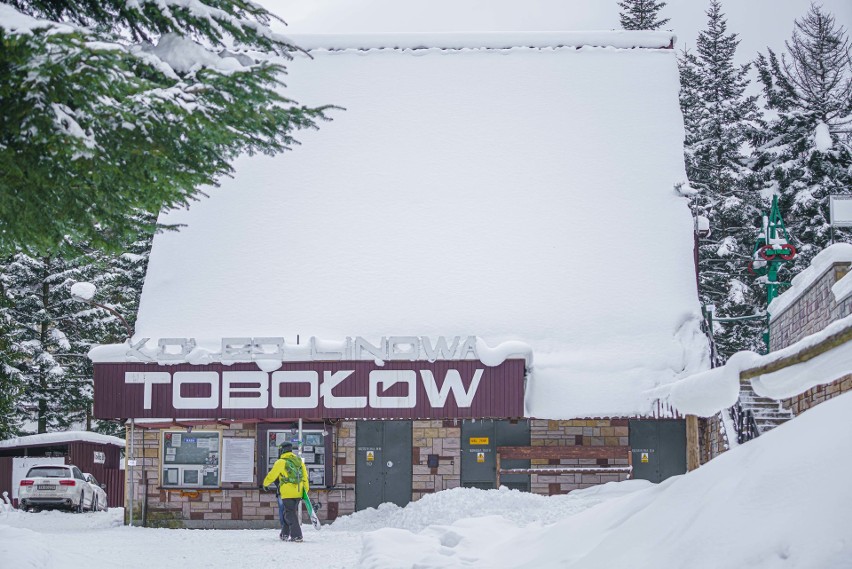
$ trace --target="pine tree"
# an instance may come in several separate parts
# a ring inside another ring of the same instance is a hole
[[[8,322],[0,321],[0,440],[11,438],[20,434],[21,424],[20,418],[23,413],[20,407],[21,399],[21,379],[19,371],[12,364],[17,360],[18,354],[13,351],[10,339]],[[0,306],[5,306],[5,295],[0,285]]]
[[[747,132],[760,122],[755,98],[746,95],[748,66],[734,66],[734,57],[739,40],[736,33],[727,33],[727,23],[718,0],[711,0],[707,27],[699,33],[696,54],[683,52],[679,58],[681,74],[681,103],[686,129],[685,158],[690,186],[696,191],[691,200],[692,214],[710,219],[711,233],[699,243],[699,290],[702,303],[716,305],[717,315],[728,317],[748,316],[761,313],[761,292],[747,271],[762,207],[759,194],[753,190],[744,147],[747,142]],[[715,334],[719,354],[723,359],[741,349],[760,349],[763,320],[747,321],[718,325]]]
[[[669,22],[669,19],[658,19],[660,10],[666,6],[667,2],[657,2],[654,0],[622,0],[617,3],[622,10],[619,15],[622,28],[626,30],[657,30]]]
[[[76,282],[90,280],[100,269],[91,258],[80,256],[71,260],[56,256],[32,257],[18,253],[4,265],[0,274],[7,303],[0,311],[0,316],[7,324],[5,360],[20,382],[21,392],[16,406],[21,412],[20,420],[33,423],[38,433],[77,427],[88,427],[91,423],[90,411],[92,398],[91,364],[86,355],[93,342],[86,338],[110,325],[103,315],[86,305],[81,305],[70,298],[70,286]]]
[[[0,227],[0,257],[21,251],[37,257],[51,253],[68,240],[109,248],[139,232],[138,210],[156,215],[161,208],[181,205],[200,195],[199,187],[210,185],[231,172],[230,163],[242,152],[275,154],[295,145],[294,130],[316,126],[327,108],[308,108],[282,96],[284,64],[298,48],[268,27],[272,15],[257,3],[246,0],[101,0],[0,0]]]
[[[811,5],[809,12],[795,23],[792,39],[786,43],[788,54],[782,54],[780,58],[770,49],[767,55],[760,54],[756,63],[763,90],[765,107],[774,116],[764,131],[755,133],[756,158],[755,165],[767,193],[776,194],[788,229],[799,251],[792,269],[793,274],[807,267],[812,258],[830,243],[832,236],[829,211],[829,195],[852,193],[852,63],[849,40],[844,29],[836,25],[834,17],[816,5]],[[834,241],[852,242],[852,233],[847,229],[834,228]]]

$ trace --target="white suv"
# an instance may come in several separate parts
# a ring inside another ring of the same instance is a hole
[[[18,493],[19,503],[22,510],[26,511],[44,508],[65,508],[76,513],[92,509],[94,492],[78,467],[71,465],[40,465],[30,468],[25,478],[21,480]]]

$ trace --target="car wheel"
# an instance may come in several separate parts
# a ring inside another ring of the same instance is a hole
[[[93,512],[97,512],[99,511],[98,502],[98,497],[96,494],[92,499],[92,504],[91,511]]]
[[[81,513],[84,511],[83,506],[83,494],[81,493],[79,501],[77,505],[72,507],[72,512],[75,513]]]

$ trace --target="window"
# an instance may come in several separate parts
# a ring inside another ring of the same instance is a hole
[[[37,467],[30,468],[26,476],[27,477],[63,478],[70,478],[70,471],[66,467],[58,466],[54,467],[48,466],[35,466]]]
[[[214,488],[219,487],[220,479],[220,433],[216,431],[164,431],[162,439],[161,451],[162,461],[162,487]]]

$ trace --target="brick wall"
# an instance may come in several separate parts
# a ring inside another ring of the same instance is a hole
[[[461,433],[461,428],[457,422],[451,421],[433,420],[429,421],[414,421],[412,425],[413,453],[413,467],[412,500],[415,501],[428,494],[447,489],[459,487],[461,479],[460,441]],[[439,455],[439,467],[429,467],[427,461],[430,454]]]
[[[852,390],[852,373],[831,383],[817,386],[792,398],[788,399],[782,401],[782,405],[786,408],[790,409],[796,416],[803,412],[818,404]]]
[[[628,445],[629,428],[627,419],[593,420],[575,420],[561,421],[533,419],[531,423],[531,446],[624,446]],[[578,489],[614,481],[621,481],[627,479],[627,473],[613,473],[611,474],[587,474],[531,475],[531,489],[533,493],[547,495],[562,494]],[[571,459],[546,460],[538,459],[531,461],[532,465],[562,465],[579,466],[586,465],[593,466],[602,464],[596,459]],[[607,465],[620,466],[627,466],[629,460],[625,458],[606,461]]]
[[[830,267],[783,312],[773,317],[770,323],[770,351],[777,351],[798,341],[804,337],[820,331],[831,322],[852,314],[852,296],[837,303],[831,291],[831,287],[848,273],[850,268],[849,263],[835,263]]]
[[[141,523],[141,503],[147,492],[146,518],[149,526],[205,528],[246,528],[277,527],[277,502],[274,494],[260,490],[255,483],[222,483],[221,488],[192,491],[160,488],[161,453],[161,430],[136,428],[133,438],[137,465],[134,472],[136,523]],[[425,420],[412,423],[412,500],[417,500],[428,494],[457,487],[461,484],[461,425],[453,421]],[[536,419],[531,421],[531,446],[628,446],[628,419],[552,421]],[[334,426],[334,486],[327,489],[312,489],[311,498],[324,504],[318,513],[321,520],[328,521],[355,511],[355,477],[356,429],[354,421],[341,421]],[[546,496],[628,478],[625,473],[607,474],[531,475],[531,491]],[[257,438],[256,425],[235,423],[230,425],[197,425],[194,430],[219,430],[223,437]],[[594,459],[564,460],[533,460],[533,464],[589,465],[598,466],[603,463]],[[430,467],[427,461],[430,454],[439,455],[439,467]],[[628,459],[603,460],[609,465],[627,466]]]
[[[699,444],[700,464],[705,464],[717,456],[729,449],[727,437],[736,435],[726,433],[722,421],[721,413],[726,413],[730,412],[726,409],[711,417],[699,419]]]
[[[776,351],[792,344],[806,336],[820,331],[829,324],[852,314],[852,295],[837,301],[831,291],[832,286],[850,271],[850,263],[835,263],[830,267],[790,306],[786,310],[771,321],[771,350]],[[852,373],[829,384],[817,386],[794,397],[782,401],[782,405],[797,415],[818,404],[848,391],[852,391]]]
[[[161,431],[157,429],[143,429],[136,427],[134,441],[137,464],[134,470],[135,523],[141,523],[142,501],[147,490],[146,518],[148,526],[186,527],[278,527],[277,502],[274,493],[261,491],[255,483],[222,483],[221,488],[192,491],[160,488],[161,465],[160,460]],[[195,430],[220,430],[223,437],[256,438],[256,430],[254,425],[233,424],[226,428],[218,425],[198,425]],[[129,466],[127,472],[129,478]]]

